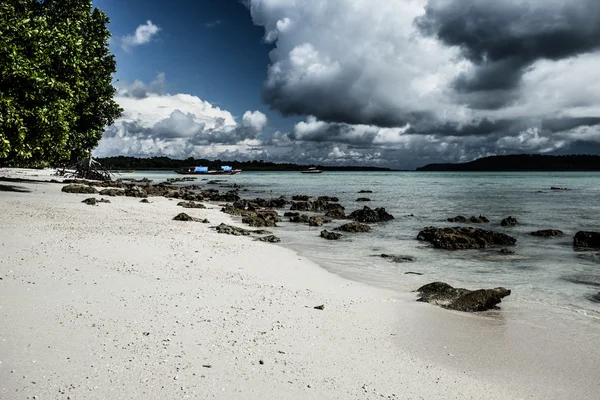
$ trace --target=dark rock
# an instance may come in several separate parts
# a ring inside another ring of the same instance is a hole
[[[338,210],[345,211],[345,209],[341,204],[337,203],[327,203],[324,208],[325,208],[325,211],[329,211]]]
[[[293,211],[309,211],[311,208],[311,203],[310,203],[306,201],[299,201],[297,202],[292,202],[290,210]]]
[[[507,248],[502,248],[499,252],[502,254],[515,254],[515,251]]]
[[[223,183],[228,181],[226,180],[209,180],[207,183],[207,184],[212,185]]]
[[[488,223],[490,219],[482,215],[478,216],[480,217],[472,216],[469,218],[467,218],[461,215],[452,218],[448,218],[447,220],[448,222],[459,223]]]
[[[423,273],[408,271],[403,274],[410,275],[423,275]]]
[[[166,181],[166,182],[170,183],[183,182],[194,181],[198,178],[196,177],[181,177],[179,178],[168,178]]]
[[[250,212],[242,208],[235,207],[234,205],[230,204],[226,204],[221,210],[221,212],[236,216],[245,216],[249,214]]]
[[[100,191],[100,195],[115,197],[116,196],[123,196],[125,195],[125,191],[120,189],[105,189]]]
[[[336,203],[339,202],[339,198],[335,197],[325,196],[320,196],[319,195],[318,200],[326,202],[332,202]]]
[[[373,191],[371,190],[360,190],[358,193],[360,194],[373,193]]]
[[[327,211],[325,214],[326,217],[334,219],[345,219],[346,217],[344,210],[339,208],[335,208],[335,209]]]
[[[203,204],[194,202],[192,201],[188,201],[190,202],[181,202],[177,203],[177,206],[180,206],[184,208],[191,208],[202,209],[206,209],[206,208]]]
[[[573,246],[577,248],[600,248],[600,232],[584,231],[578,231],[574,237]]]
[[[284,215],[284,217],[296,217],[300,215],[300,213],[296,212],[285,212]]]
[[[297,223],[308,223],[310,219],[310,218],[308,215],[304,214],[298,214],[300,215],[293,216],[290,218],[290,222]]]
[[[292,198],[292,200],[297,201],[307,202],[311,197],[312,196],[304,195],[293,195]]]
[[[545,230],[540,230],[532,232],[531,233],[532,236],[544,237],[548,238],[549,237],[564,237],[565,235],[563,231],[551,229],[547,229]]]
[[[356,199],[356,202],[370,202],[371,200],[370,198],[362,197]]]
[[[336,231],[351,232],[355,233],[362,232],[370,232],[371,228],[369,225],[364,224],[357,222],[352,222],[343,225],[337,228],[335,228]]]
[[[552,187],[549,189],[557,191],[565,191],[570,190],[570,189],[562,187]]]
[[[353,212],[348,216],[355,221],[366,223],[373,223],[389,221],[395,218],[392,215],[386,212],[385,208],[377,208],[374,210],[370,209],[367,205],[362,210],[358,210]]]
[[[273,210],[258,210],[255,212],[248,212],[248,214],[242,218],[242,222],[247,224],[253,227],[276,227],[278,222],[282,221],[281,220],[277,212]]]
[[[180,221],[194,221],[199,222],[200,220],[196,218],[194,218],[185,213],[181,213],[179,214],[173,218],[173,220]]]
[[[97,203],[96,198],[89,198],[82,201],[82,203],[84,203],[88,205],[97,205]]]
[[[147,198],[143,198],[145,199],[140,200],[140,203],[150,203],[150,202]]]
[[[511,294],[510,290],[500,287],[493,289],[482,289],[473,291],[462,288],[455,288],[443,282],[435,282],[421,287],[416,291],[420,294],[418,301],[426,302],[437,305],[448,309],[466,312],[477,312],[492,309],[498,309],[497,304],[499,304],[503,298]]]
[[[506,246],[516,244],[516,239],[505,234],[479,228],[469,227],[440,228],[432,227],[427,227],[418,234],[417,239],[419,240],[431,242],[435,248],[450,250],[475,249],[479,249],[494,246]]]
[[[94,187],[78,184],[69,184],[71,185],[64,186],[61,190],[62,192],[69,193],[95,194],[99,193],[98,192]]]
[[[381,254],[381,257],[389,260],[396,263],[412,262],[416,261],[416,258],[412,256],[402,255],[397,255]]]
[[[342,236],[342,235],[338,233],[332,232],[326,230],[322,230],[324,231],[321,231],[320,236],[321,237],[328,240],[337,240],[341,238]]]
[[[326,218],[318,216],[312,216],[314,217],[310,217],[308,221],[309,226],[313,226],[318,227],[316,226],[321,226],[325,223],[327,223],[331,222],[331,219]]]
[[[282,241],[281,240],[280,238],[273,235],[269,235],[269,236],[260,237],[256,239],[256,240],[264,242],[274,243],[278,243]]]
[[[314,309],[320,310],[324,310],[324,307],[326,306],[322,305],[318,305],[320,306],[315,306]]]
[[[218,233],[231,235],[238,236],[247,236],[251,234],[251,233],[261,235],[270,235],[271,232],[264,230],[257,230],[253,231],[221,223],[219,226],[214,227]]]
[[[519,225],[519,223],[517,219],[511,216],[509,216],[501,221],[501,226],[514,226]]]
[[[124,190],[126,191],[124,191],[125,196],[130,197],[147,198],[148,196],[147,192],[141,187],[136,185],[134,185]]]
[[[596,294],[591,296],[590,298],[592,301],[600,303],[600,292],[599,292]]]

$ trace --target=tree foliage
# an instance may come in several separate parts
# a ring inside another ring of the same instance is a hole
[[[98,143],[106,126],[112,124],[122,111],[113,99],[115,90],[112,84],[112,76],[116,69],[115,57],[110,53],[108,42],[110,35],[107,25],[109,21],[105,13],[92,6],[92,0],[1,0],[0,5],[0,163],[7,165],[23,165],[42,161],[54,164],[77,159],[87,155]]]

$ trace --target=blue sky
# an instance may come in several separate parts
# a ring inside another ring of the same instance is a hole
[[[600,3],[596,0],[572,2],[473,0],[467,9],[463,0],[245,0],[149,1],[95,0],[93,4],[106,12],[111,20],[111,48],[117,57],[116,100],[126,112],[107,129],[95,153],[99,156],[117,155],[261,159],[309,164],[366,164],[410,169],[430,162],[460,162],[495,154],[536,153],[552,154],[585,153],[600,154]]]

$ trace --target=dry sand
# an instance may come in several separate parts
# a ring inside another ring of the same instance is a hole
[[[183,209],[165,197],[150,198],[151,204],[143,204],[134,198],[110,197],[111,203],[91,207],[80,202],[90,195],[60,193],[62,185],[47,183],[0,183],[29,192],[0,191],[0,399],[9,399],[327,399],[598,399],[598,374],[585,363],[569,373],[570,363],[550,372],[536,371],[536,355],[528,355],[516,365],[513,360],[520,347],[505,355],[496,334],[508,339],[498,318],[459,315],[424,304],[413,304],[414,296],[381,290],[337,277],[284,247],[216,233],[209,227],[232,220],[214,205],[209,210]],[[172,221],[173,216],[184,211],[193,216],[210,219],[211,224]],[[0,170],[0,174],[15,176],[45,175],[36,179],[49,179],[44,172]],[[583,381],[573,381],[572,376],[583,376]],[[312,308],[323,303],[324,311]]]

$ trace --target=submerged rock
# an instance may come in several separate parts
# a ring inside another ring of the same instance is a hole
[[[90,186],[78,184],[69,184],[71,185],[64,186],[61,190],[62,192],[69,193],[95,194],[99,193],[98,192],[95,188]]]
[[[339,202],[339,198],[335,197],[325,196],[319,196],[318,199],[320,201],[328,202],[332,202],[336,203]]]
[[[563,187],[552,187],[549,189],[557,191],[566,191],[570,190],[570,189]]]
[[[309,226],[314,226],[316,227],[321,226],[325,223],[327,223],[331,222],[331,219],[326,218],[318,216],[312,216],[314,217],[310,217],[308,221]]]
[[[312,196],[304,195],[293,195],[292,198],[292,200],[297,201],[307,202],[311,197]]]
[[[540,230],[532,232],[531,233],[532,236],[545,237],[564,237],[565,235],[563,231],[551,229],[547,229],[545,230]]]
[[[519,225],[519,223],[517,219],[511,216],[509,216],[501,221],[501,226],[514,226]]]
[[[296,202],[292,202],[290,210],[293,211],[308,211],[311,209],[311,205],[309,202],[305,201],[298,201]]]
[[[180,206],[184,208],[191,208],[202,209],[206,209],[206,208],[203,204],[194,202],[192,201],[188,201],[190,202],[180,202],[176,205],[179,206]]]
[[[254,240],[265,242],[273,243],[277,243],[281,242],[281,240],[280,238],[273,235],[269,235],[269,236],[260,237]]]
[[[370,202],[371,200],[370,198],[362,197],[356,199],[356,202]]]
[[[479,228],[469,227],[460,227],[446,228],[428,227],[418,233],[417,240],[431,242],[435,248],[450,250],[477,249],[486,248],[492,246],[506,246],[513,245],[518,241],[514,238],[505,234]]]
[[[345,219],[346,217],[345,212],[343,209],[339,208],[335,208],[335,209],[330,210],[325,213],[325,216],[329,218],[336,219]]]
[[[577,248],[600,248],[600,232],[586,231],[580,231],[575,234],[573,242],[573,246]]]
[[[459,223],[488,223],[489,219],[485,216],[481,215],[479,217],[473,216],[469,218],[459,215],[457,216],[452,218],[448,218],[447,220],[448,222]]]
[[[341,238],[342,236],[342,235],[338,233],[332,232],[326,230],[322,230],[324,231],[321,231],[320,236],[321,237],[328,240],[337,240]]]
[[[350,218],[356,221],[364,223],[370,223],[385,222],[394,219],[392,215],[386,212],[385,208],[377,208],[373,210],[366,205],[362,210],[357,210],[353,212],[349,215]]]
[[[507,254],[512,255],[510,254],[515,254],[515,251],[511,249],[506,248],[502,248],[499,252],[502,254]]]
[[[294,216],[293,216],[290,218],[290,222],[297,223],[308,223],[310,218],[308,215],[304,214],[299,214]]]
[[[380,257],[387,259],[390,261],[397,263],[412,262],[416,261],[416,258],[412,256],[403,255],[399,255],[381,254]]]
[[[300,215],[300,213],[296,212],[285,212],[284,215],[284,217],[296,217]]]
[[[371,190],[360,190],[358,193],[360,194],[373,193],[373,191]]]
[[[337,228],[335,228],[336,231],[351,232],[355,233],[362,232],[370,232],[372,228],[368,225],[357,222],[352,222],[343,225]]]
[[[496,306],[501,302],[503,298],[511,294],[511,290],[501,287],[493,289],[481,289],[472,291],[464,288],[455,288],[443,282],[434,282],[416,289],[420,296],[417,301],[427,302],[448,309],[466,312],[476,312],[499,308]]]

